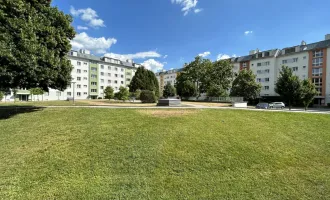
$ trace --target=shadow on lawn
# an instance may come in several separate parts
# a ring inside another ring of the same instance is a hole
[[[43,108],[42,107],[26,106],[5,106],[1,107],[0,105],[0,120],[8,119],[15,116],[15,115],[27,113],[30,113],[43,110]]]

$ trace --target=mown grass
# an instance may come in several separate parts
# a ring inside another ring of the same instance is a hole
[[[73,101],[62,101],[58,100],[60,101],[38,101],[20,102],[0,102],[0,107],[3,106],[74,106],[74,105],[78,106],[82,106],[89,105],[88,103],[80,101],[75,101],[75,104],[73,104]]]
[[[7,119],[0,120],[0,199],[330,199],[330,121],[328,115],[260,112],[233,110],[180,110],[148,111],[121,109],[115,110],[91,108],[63,108],[49,109],[14,115]]]

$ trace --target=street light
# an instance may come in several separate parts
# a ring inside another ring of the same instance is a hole
[[[70,82],[73,84],[73,105],[75,105],[75,83],[77,82],[72,81],[74,82]]]

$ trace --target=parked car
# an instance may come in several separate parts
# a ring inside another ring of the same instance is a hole
[[[269,104],[270,109],[274,108],[275,109],[284,109],[285,108],[285,104],[282,102],[273,102]]]
[[[257,109],[269,109],[270,107],[268,103],[258,103],[256,106]]]

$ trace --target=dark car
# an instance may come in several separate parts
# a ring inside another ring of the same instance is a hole
[[[257,104],[256,108],[259,109],[269,109],[270,108],[268,103],[260,103],[258,104]]]

